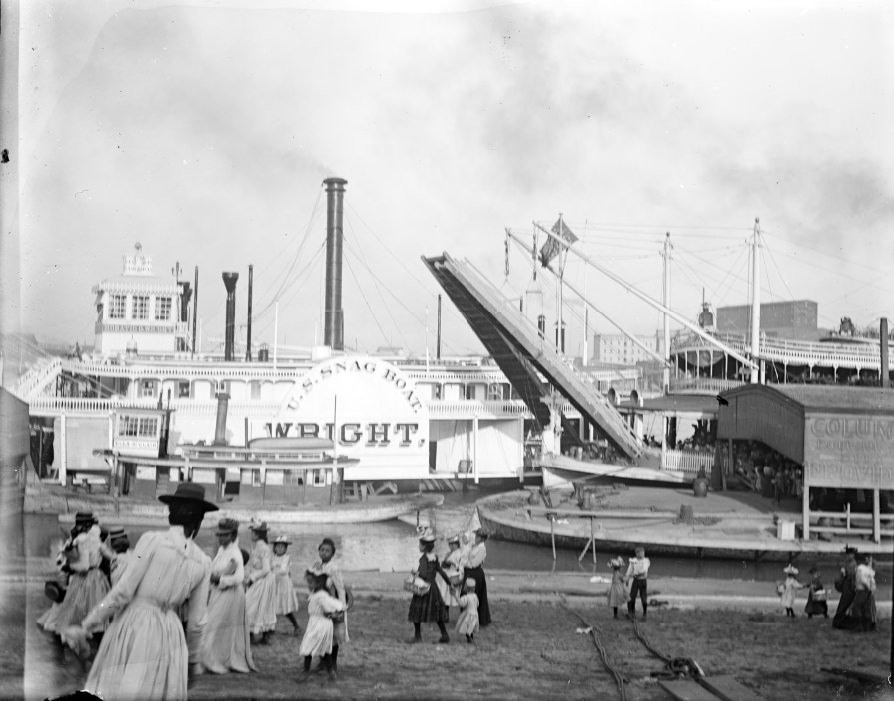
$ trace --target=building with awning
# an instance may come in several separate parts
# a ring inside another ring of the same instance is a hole
[[[846,518],[846,533],[870,534],[877,543],[882,535],[893,536],[892,528],[881,530],[881,521],[894,521],[894,514],[880,514],[880,492],[894,489],[894,390],[878,388],[806,385],[752,385],[739,387],[722,393],[718,418],[718,440],[728,441],[730,465],[733,459],[732,441],[757,441],[803,467],[803,538],[809,538],[812,518]],[[820,487],[835,489],[863,489],[872,493],[872,528],[851,528],[851,513],[810,511],[809,489]],[[837,532],[843,529],[829,526],[813,526],[814,530]]]

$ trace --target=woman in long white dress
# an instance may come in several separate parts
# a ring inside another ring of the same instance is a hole
[[[202,668],[213,673],[222,674],[231,671],[246,673],[256,670],[251,653],[244,587],[244,571],[242,554],[237,542],[238,523],[235,519],[220,519],[216,534],[220,545],[212,564],[210,582],[211,587],[200,657]]]
[[[254,643],[267,644],[276,626],[276,588],[275,577],[272,566],[272,553],[267,542],[268,530],[266,521],[249,526],[253,543],[248,565],[245,569],[246,595],[246,607],[248,615],[249,629]]]
[[[175,493],[158,498],[170,508],[168,531],[147,532],[141,537],[123,576],[99,605],[95,607],[80,625],[67,628],[63,635],[74,648],[83,650],[87,635],[117,613],[105,634],[85,684],[87,690],[104,698],[119,701],[144,700],[184,701],[187,697],[187,682],[190,669],[198,663],[208,595],[211,560],[194,541],[205,513],[218,508],[204,499],[204,487],[193,483],[179,483]],[[186,634],[176,611],[188,599],[188,616]]]
[[[38,619],[38,625],[48,632],[59,634],[68,626],[79,624],[109,591],[109,581],[100,569],[100,565],[104,556],[114,560],[114,554],[101,542],[99,525],[91,512],[78,512],[72,536],[63,546],[63,553],[71,573],[64,599]],[[98,627],[95,633],[101,633],[105,629],[104,625]]]

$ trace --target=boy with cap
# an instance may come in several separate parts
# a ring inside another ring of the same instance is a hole
[[[630,559],[625,577],[625,581],[632,581],[629,600],[627,604],[628,610],[627,617],[632,620],[635,616],[635,606],[637,594],[639,595],[643,610],[643,620],[647,619],[647,579],[650,566],[650,560],[645,555],[644,547],[636,547],[634,553],[634,557]]]

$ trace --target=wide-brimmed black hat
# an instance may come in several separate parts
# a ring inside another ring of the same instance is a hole
[[[119,540],[123,538],[125,539],[128,537],[126,532],[123,526],[114,526],[109,529],[109,534],[108,536],[111,541]]]
[[[85,511],[83,512],[77,512],[75,518],[75,525],[90,525],[94,524],[98,522],[91,511]]]
[[[230,518],[224,518],[219,520],[216,532],[216,535],[231,534],[236,534],[238,531],[239,524],[237,520]]]
[[[205,500],[205,489],[202,485],[191,482],[179,482],[174,493],[160,496],[159,501],[169,505],[180,503],[190,503],[202,507],[205,512],[217,511],[220,507],[210,502]]]

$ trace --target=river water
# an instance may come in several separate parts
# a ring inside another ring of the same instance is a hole
[[[322,526],[306,525],[271,530],[270,539],[284,532],[292,542],[289,549],[294,572],[314,562],[321,537],[330,536],[336,542],[338,558],[343,569],[351,571],[367,570],[408,572],[415,567],[419,557],[415,515],[408,519],[373,523]],[[546,572],[552,571],[589,573],[605,576],[610,573],[607,562],[611,555],[597,550],[597,563],[593,563],[591,552],[579,563],[579,551],[559,548],[554,562],[551,548],[493,540],[488,540],[486,569]],[[783,578],[782,564],[733,560],[699,560],[686,558],[650,557],[654,576],[699,577],[774,582]],[[445,494],[445,505],[421,514],[423,523],[430,523],[439,537],[462,532],[478,524],[473,501],[485,495],[480,491]],[[63,533],[56,515],[28,514],[25,518],[25,552],[36,563],[49,567]],[[197,537],[197,543],[211,555],[216,551],[215,520],[212,513]],[[890,591],[892,579],[892,561],[876,562],[877,581],[880,591]],[[132,546],[149,527],[127,527]],[[826,585],[830,583],[836,567],[829,563],[821,565]],[[239,536],[240,546],[250,548],[250,538],[246,528],[242,527]],[[442,555],[447,549],[445,541],[439,538],[435,551]],[[805,562],[800,578],[808,581]],[[776,590],[768,585],[768,593]]]

